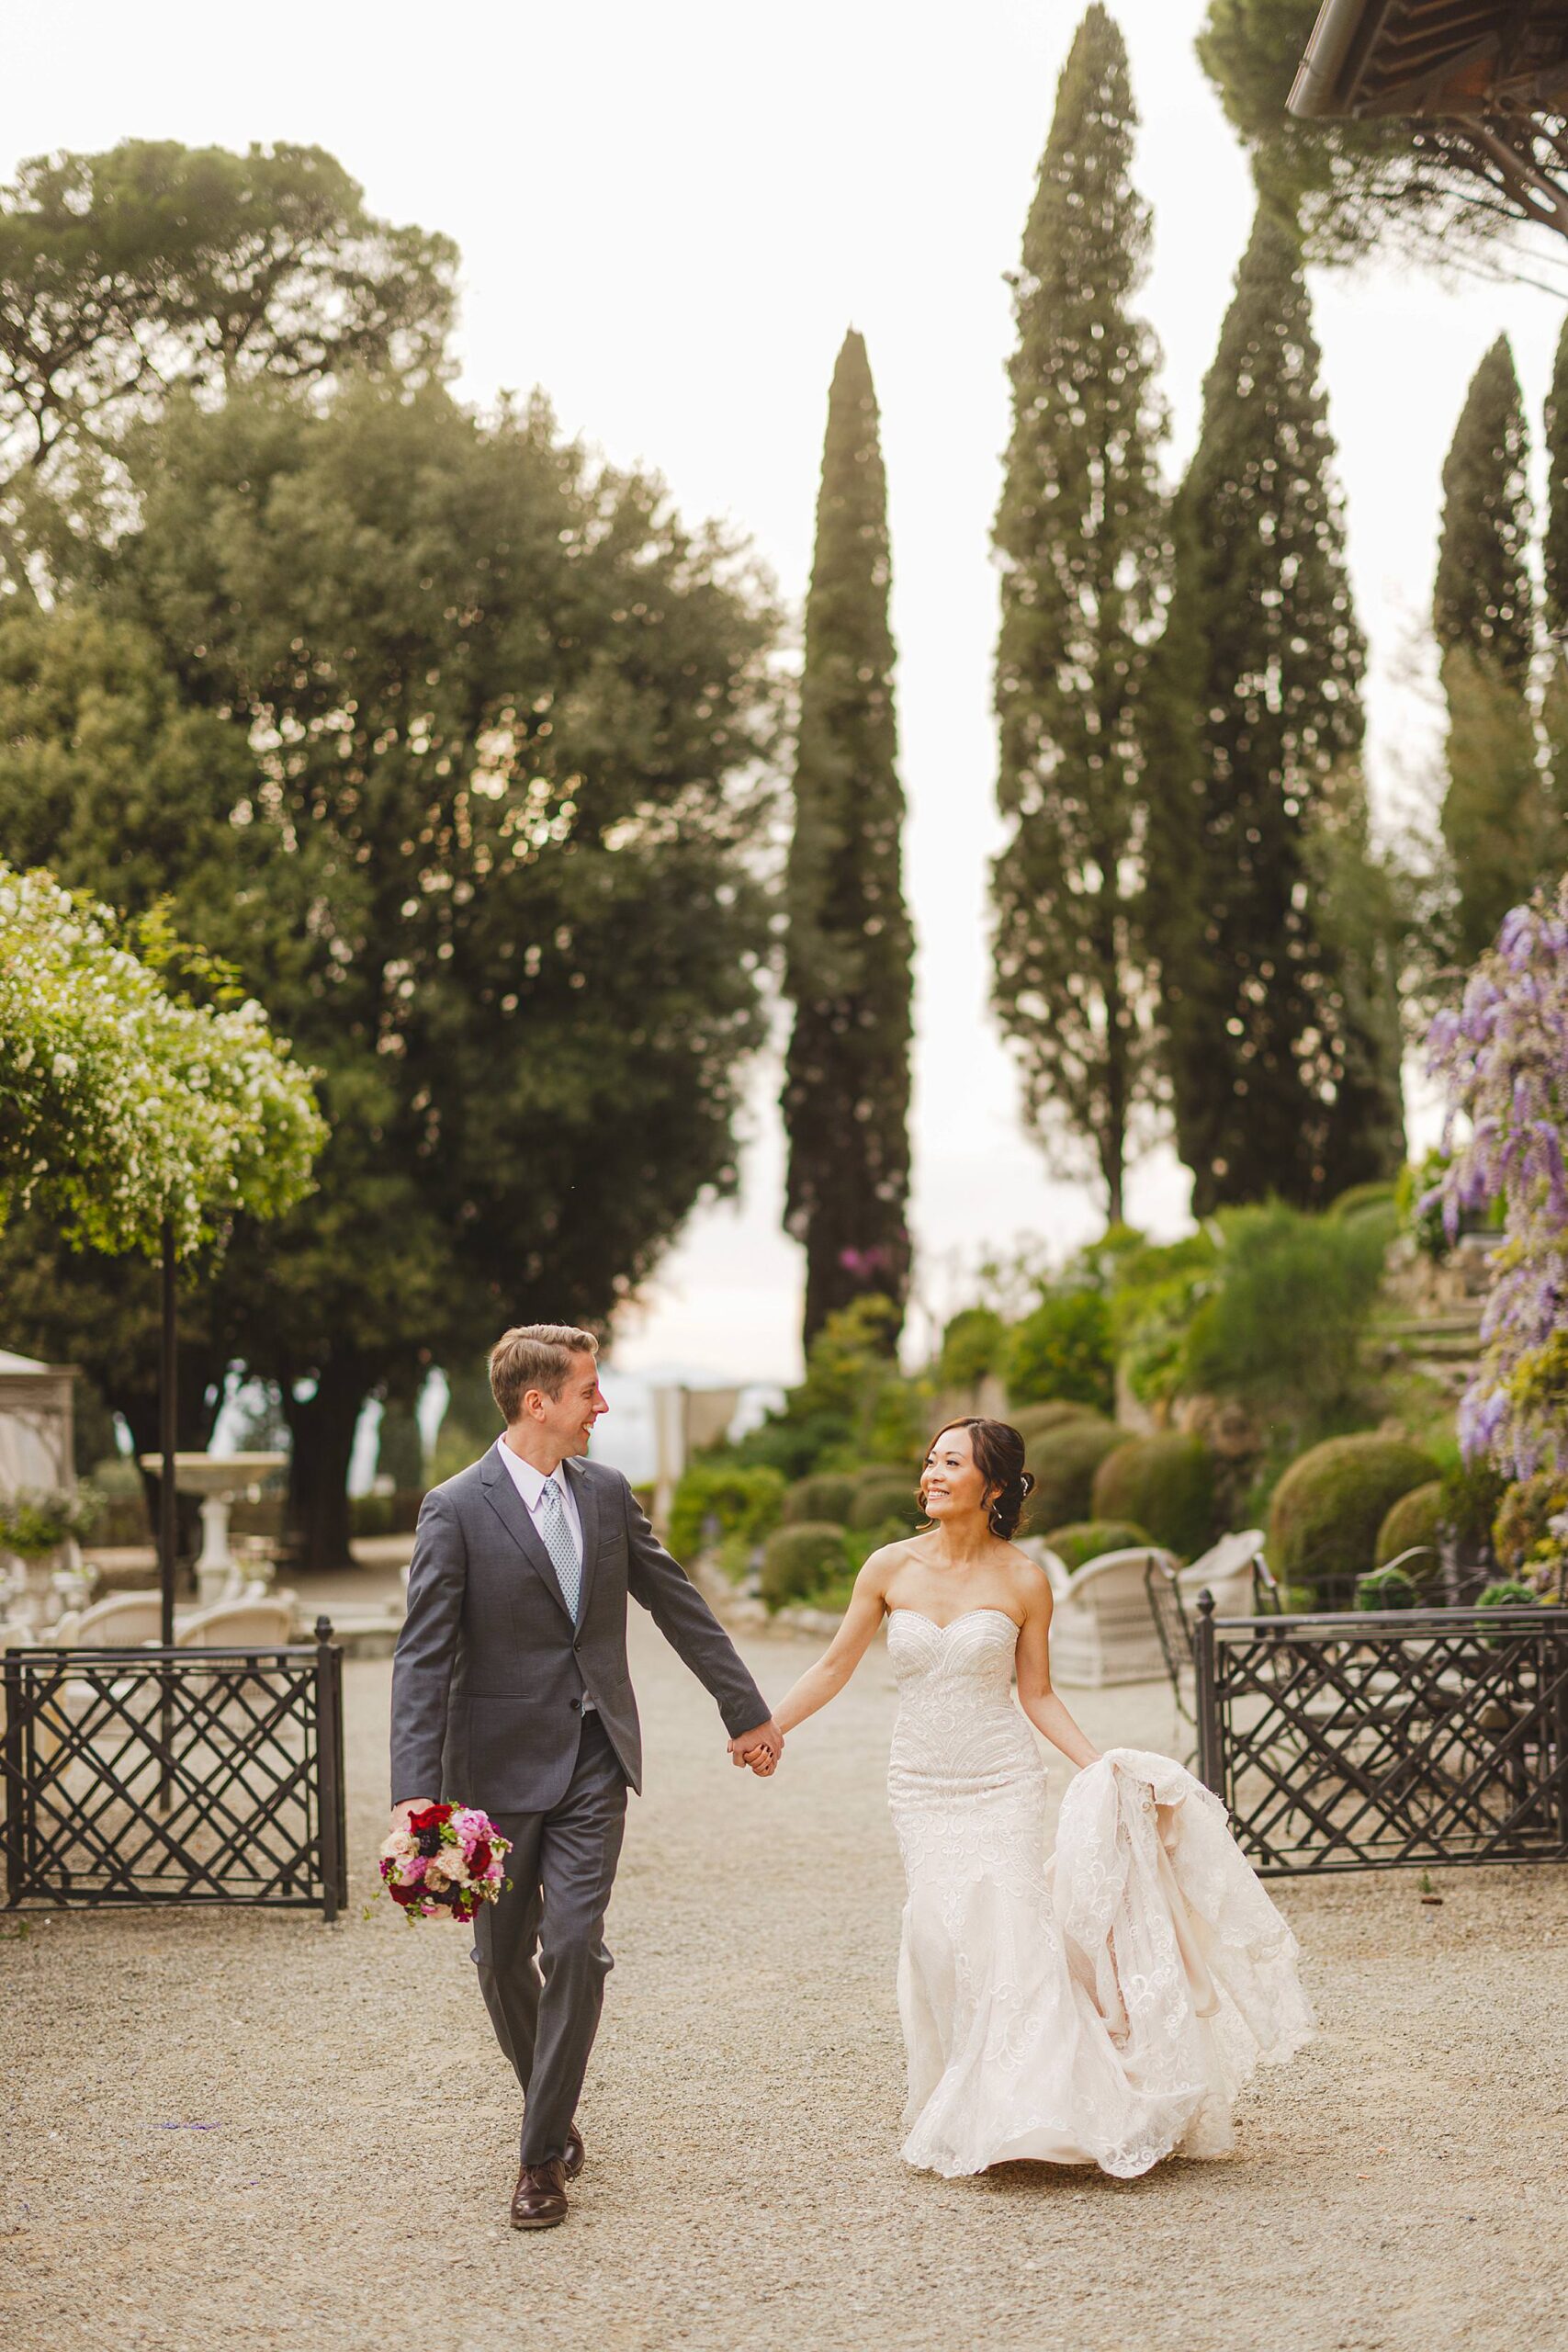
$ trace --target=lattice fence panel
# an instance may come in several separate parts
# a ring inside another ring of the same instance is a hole
[[[1236,1837],[1264,1876],[1432,1863],[1470,1863],[1568,1859],[1568,1609],[1462,1609],[1218,1622],[1201,1604],[1197,1634],[1197,1691],[1201,1775],[1229,1806]]]
[[[231,1903],[321,1908],[332,1917],[344,1898],[340,1651],[322,1638],[314,1645],[263,1651],[17,1651],[4,1659],[6,1899],[8,1904]]]

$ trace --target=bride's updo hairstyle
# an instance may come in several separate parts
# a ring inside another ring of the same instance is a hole
[[[987,1515],[992,1532],[1004,1542],[1012,1540],[1025,1503],[1036,1482],[1024,1465],[1024,1441],[1017,1429],[1003,1421],[977,1416],[944,1421],[934,1434],[927,1450],[928,1458],[939,1437],[950,1429],[965,1429],[970,1434],[973,1457],[990,1497]],[[925,1485],[922,1474],[919,1498],[924,1509]]]

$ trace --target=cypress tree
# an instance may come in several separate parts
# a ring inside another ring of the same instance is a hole
[[[1527,564],[1531,523],[1526,481],[1528,438],[1520,391],[1508,339],[1500,335],[1485,354],[1472,380],[1442,473],[1444,507],[1434,594],[1434,629],[1444,653],[1458,646],[1486,659],[1498,675],[1521,688],[1528,680],[1533,646],[1533,599]]]
[[[1063,72],[1014,286],[1017,345],[1010,364],[1013,422],[993,541],[1002,567],[1002,615],[996,678],[999,743],[998,800],[1011,834],[993,870],[997,1010],[1020,1051],[1028,1114],[1051,1148],[1088,1147],[1105,1186],[1110,1218],[1120,1221],[1131,1124],[1152,1075],[1148,1046],[1149,989],[1139,925],[1145,758],[1139,710],[1169,560],[1168,516],[1156,458],[1167,417],[1155,382],[1159,353],[1150,330],[1127,307],[1146,266],[1150,216],[1130,180],[1134,113],[1122,35],[1098,3],[1085,14]]]
[[[1549,660],[1541,714],[1551,765],[1542,785],[1544,816],[1541,865],[1546,875],[1561,874],[1568,865],[1568,324],[1560,333],[1544,420],[1544,435],[1548,466],[1548,512],[1543,539],[1544,618],[1549,642]]]
[[[1467,966],[1489,944],[1507,908],[1527,897],[1540,875],[1544,848],[1544,817],[1530,691],[1535,615],[1528,562],[1531,518],[1526,481],[1528,435],[1513,356],[1505,336],[1489,348],[1472,380],[1443,470],[1444,507],[1432,610],[1449,717],[1441,828],[1450,859],[1452,902],[1452,953]]]
[[[804,1334],[807,1346],[829,1315],[864,1294],[890,1297],[901,1323],[908,1273],[908,1200],[911,936],[901,886],[902,793],[897,775],[886,491],[875,397],[863,338],[852,329],[843,339],[830,389],[806,634],[793,834],[788,867],[785,991],[795,1008],[782,1098],[789,1145],[785,1226],[807,1252]]]
[[[1302,1206],[1323,1203],[1351,1183],[1390,1173],[1402,1148],[1397,1061],[1341,961],[1312,840],[1326,826],[1339,860],[1364,843],[1359,767],[1364,648],[1352,608],[1325,399],[1298,245],[1271,214],[1259,210],[1205,387],[1200,442],[1178,503],[1173,617],[1162,648],[1150,804],[1150,932],[1158,952],[1168,1064],[1180,1153],[1193,1171],[1195,1212],[1275,1193]]]

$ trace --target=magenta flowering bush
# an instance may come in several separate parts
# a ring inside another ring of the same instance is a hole
[[[1429,1031],[1427,1066],[1447,1092],[1444,1148],[1454,1157],[1428,1201],[1439,1202],[1450,1240],[1463,1214],[1503,1204],[1504,1226],[1483,1328],[1483,1354],[1460,1409],[1460,1438],[1467,1460],[1484,1455],[1516,1480],[1568,1471],[1568,881],[1566,877],[1552,898],[1543,894],[1507,914],[1495,945],[1472,970],[1459,1009],[1438,1013]]]

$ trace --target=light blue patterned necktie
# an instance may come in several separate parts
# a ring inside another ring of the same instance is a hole
[[[565,1513],[563,1498],[554,1478],[545,1479],[541,1493],[541,1531],[569,1612],[575,1624],[581,1591],[581,1566]]]

